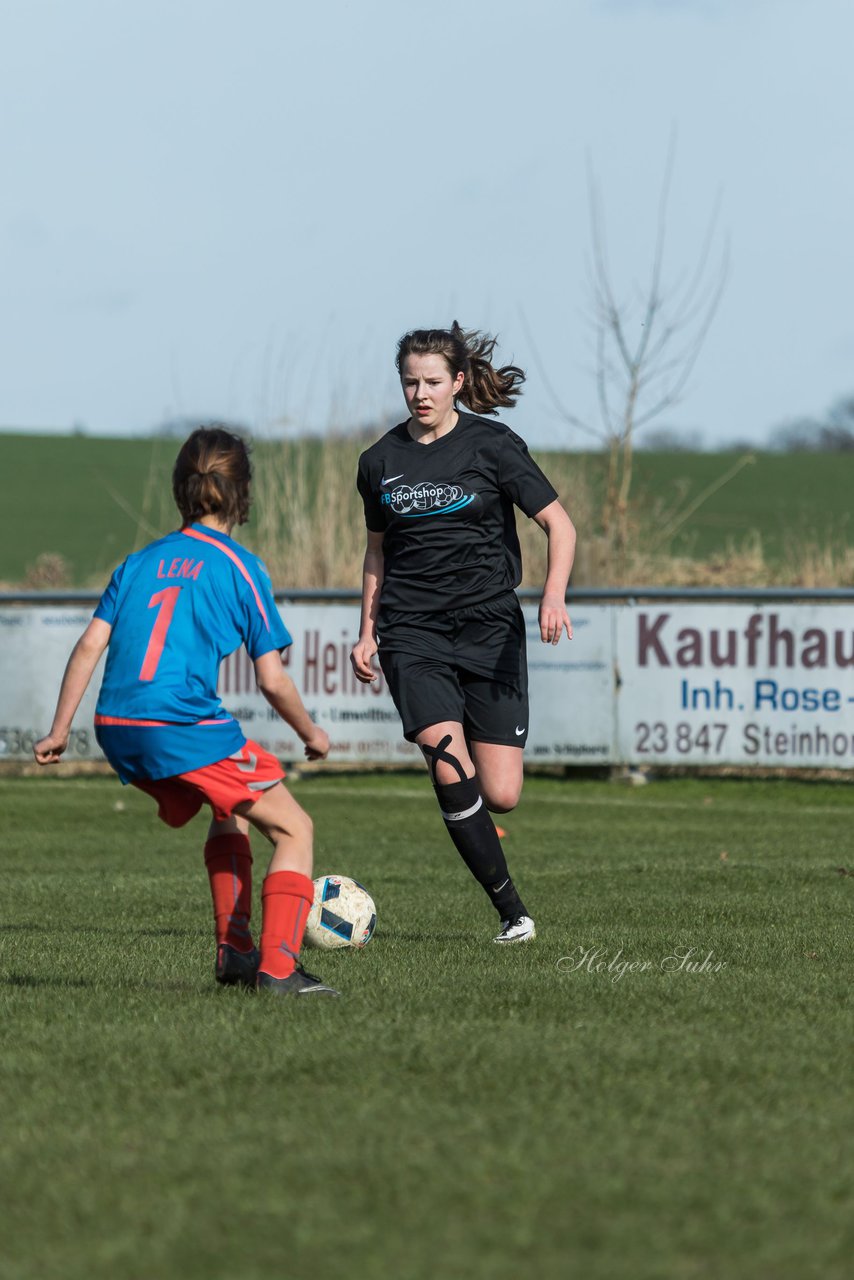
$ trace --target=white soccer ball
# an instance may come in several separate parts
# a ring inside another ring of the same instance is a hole
[[[372,937],[376,924],[376,909],[373,900],[364,887],[346,876],[328,875],[314,879],[314,899],[306,924],[305,941],[309,946],[325,949],[349,947],[363,948]]]

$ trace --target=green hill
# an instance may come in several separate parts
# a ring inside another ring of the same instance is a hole
[[[789,555],[797,542],[854,544],[852,513],[854,486],[854,454],[801,454],[755,453],[755,462],[745,466],[694,513],[673,539],[673,551],[704,558],[724,550],[728,541],[742,541],[754,531],[760,535],[768,559],[778,559]],[[673,507],[679,494],[684,494],[686,502],[711,486],[744,455],[720,453],[638,453],[635,462],[634,492],[651,506],[657,501]]]
[[[0,545],[0,582],[11,585],[99,586],[128,551],[174,526],[175,514],[170,495],[170,472],[179,443],[175,440],[0,434],[0,488],[5,534]],[[675,554],[701,560],[724,554],[735,543],[744,543],[754,532],[761,538],[765,563],[786,562],[805,544],[847,546],[854,544],[851,519],[854,455],[842,454],[760,454],[714,493],[675,531],[668,548]],[[650,531],[661,530],[675,511],[682,510],[716,483],[739,459],[735,454],[638,453],[635,460],[633,492],[640,519]],[[567,506],[576,516],[582,538],[594,528],[605,468],[601,455],[537,453],[542,465],[553,477]],[[322,450],[341,450],[340,470],[351,473],[354,443],[309,441],[289,445],[261,444],[255,452],[256,471],[283,476],[296,469],[309,478],[320,471]],[[361,541],[361,528],[349,528],[359,517],[334,504],[347,526],[339,540],[342,545]],[[264,504],[283,492],[281,484],[258,485],[258,521],[264,517]],[[327,457],[323,468],[337,465]]]
[[[160,492],[168,492],[171,466],[177,449],[174,441],[105,439],[77,436],[0,435],[0,496],[7,533],[0,544],[0,581],[20,585],[40,555],[60,555],[67,563],[69,586],[93,585],[105,578],[137,542],[141,522],[155,528],[160,515]]]

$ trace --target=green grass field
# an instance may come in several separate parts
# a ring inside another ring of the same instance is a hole
[[[753,463],[748,464],[706,501],[673,538],[674,553],[705,557],[720,552],[730,542],[740,542],[755,531],[760,535],[770,560],[788,557],[800,542],[850,544],[854,541],[850,495],[854,484],[854,454],[779,454],[758,452]],[[639,498],[651,504],[656,500],[672,503],[675,492],[695,498],[722,477],[744,455],[721,453],[641,453],[636,454],[634,490]]]
[[[79,436],[35,436],[0,434],[0,504],[13,536],[0,543],[0,582],[21,583],[41,553],[60,553],[68,562],[70,586],[101,586],[128,551],[175,525],[169,488],[171,469],[180,442],[162,439],[109,439]],[[701,558],[716,554],[758,532],[769,560],[784,560],[805,543],[849,545],[854,541],[850,497],[854,480],[854,455],[790,455],[760,454],[712,497],[678,531],[672,542],[673,553]],[[642,508],[672,512],[713,484],[738,458],[729,454],[641,453],[636,456],[634,490]],[[593,505],[603,466],[602,459],[580,454],[569,462],[568,474],[577,473],[592,492]],[[561,484],[562,496],[571,511],[574,506],[571,480]],[[261,444],[255,455],[260,468],[268,450],[281,447]],[[362,533],[349,523],[341,538],[348,542]],[[551,468],[548,454],[537,454],[547,471]],[[305,447],[317,451],[317,441]]]
[[[0,499],[7,529],[15,529],[15,536],[4,538],[0,547],[0,581],[20,582],[41,553],[60,553],[68,561],[72,586],[106,581],[116,564],[138,544],[139,515],[157,528],[161,514],[161,494],[171,501],[169,490],[171,467],[180,442],[158,439],[103,439],[80,436],[36,436],[0,434]]]
[[[508,858],[539,925],[536,943],[502,952],[490,942],[494,920],[448,844],[425,777],[315,775],[292,784],[317,825],[316,870],[351,873],[374,891],[380,921],[364,953],[311,953],[312,966],[343,991],[341,1001],[285,1002],[215,987],[209,899],[200,850],[203,822],[177,834],[157,824],[149,799],[110,780],[2,779],[0,951],[0,1187],[2,1280],[254,1280],[350,1273],[380,1277],[583,1277],[587,1280],[843,1280],[852,1257],[851,936],[851,837],[854,789],[826,783],[671,780],[633,791],[602,782],[530,778],[518,812],[506,818]],[[672,958],[689,950],[723,968],[691,973]]]

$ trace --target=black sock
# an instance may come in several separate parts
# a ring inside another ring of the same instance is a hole
[[[502,920],[528,914],[510,877],[502,847],[493,822],[480,793],[476,779],[472,778],[449,784],[434,784],[437,799],[451,839],[472,875],[483,887]]]

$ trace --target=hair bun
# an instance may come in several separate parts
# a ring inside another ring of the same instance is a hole
[[[247,445],[243,439],[224,428],[213,426],[195,430],[181,448],[173,472],[173,494],[185,523],[191,523],[206,515],[217,515],[231,523],[245,524],[249,512],[251,467]]]

